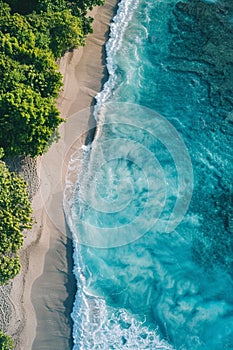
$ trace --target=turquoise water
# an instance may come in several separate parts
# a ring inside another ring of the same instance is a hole
[[[78,289],[72,315],[74,322],[74,349],[134,349],[194,349],[212,350],[233,349],[233,234],[229,208],[232,196],[232,141],[227,123],[232,122],[231,107],[226,103],[210,103],[208,83],[199,72],[209,70],[206,62],[188,59],[179,29],[180,23],[174,15],[175,0],[123,0],[111,29],[111,37],[107,46],[109,78],[102,92],[98,95],[95,116],[99,122],[97,136],[91,147],[86,147],[83,157],[82,166],[67,217],[74,239],[74,258]],[[191,18],[183,16],[184,24],[188,25]]]

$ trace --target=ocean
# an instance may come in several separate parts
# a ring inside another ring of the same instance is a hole
[[[74,323],[73,333],[74,350],[147,349],[212,350],[233,349],[233,284],[232,155],[233,114],[231,90],[232,80],[232,56],[227,54],[233,51],[229,38],[233,32],[232,9],[227,1],[122,0],[112,24],[106,49],[109,78],[103,89],[96,97],[94,116],[98,123],[96,135],[92,144],[83,147],[83,158],[72,197],[66,210],[67,221],[73,234],[74,248],[74,270],[77,280],[77,291],[72,316]]]

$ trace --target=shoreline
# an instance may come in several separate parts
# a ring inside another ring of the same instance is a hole
[[[37,159],[36,166],[36,171],[40,181],[40,187],[33,199],[33,216],[36,222],[32,230],[26,234],[24,247],[20,254],[22,267],[20,273],[14,280],[9,298],[12,310],[8,332],[15,340],[15,350],[44,349],[48,350],[67,349],[73,348],[71,313],[76,292],[76,281],[73,272],[73,244],[65,222],[62,204],[66,168],[74,142],[76,147],[80,148],[85,141],[89,127],[88,114],[81,111],[94,104],[96,94],[100,91],[108,77],[105,62],[105,44],[109,34],[109,25],[116,11],[118,0],[106,0],[104,6],[94,8],[90,15],[94,17],[93,27],[94,32],[87,37],[85,46],[65,54],[59,62],[59,69],[63,76],[64,85],[57,101],[57,105],[63,117],[68,120],[60,128],[60,139],[58,143],[53,144],[45,155]],[[80,136],[77,144],[77,129]],[[77,113],[79,118],[74,118]]]

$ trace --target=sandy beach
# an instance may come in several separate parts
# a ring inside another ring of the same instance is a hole
[[[61,59],[59,64],[60,70],[64,77],[64,85],[57,103],[62,116],[68,120],[60,128],[60,141],[52,145],[48,152],[34,163],[30,165],[28,171],[33,177],[36,184],[36,193],[33,198],[33,215],[35,222],[32,231],[27,233],[24,248],[20,253],[22,266],[21,273],[14,279],[10,295],[6,295],[4,302],[9,303],[11,311],[7,333],[15,339],[15,350],[45,350],[72,349],[73,345],[72,336],[72,322],[71,315],[76,289],[76,282],[72,271],[73,267],[72,254],[72,242],[70,234],[66,226],[64,216],[62,204],[67,164],[74,145],[76,149],[82,145],[85,139],[88,128],[88,107],[94,104],[94,97],[101,89],[107,78],[107,73],[105,65],[105,51],[104,44],[108,36],[110,22],[116,10],[118,0],[107,0],[104,6],[96,8],[90,13],[95,19],[93,26],[95,32],[87,37],[86,46],[68,53]]]

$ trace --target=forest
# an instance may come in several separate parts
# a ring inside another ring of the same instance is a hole
[[[17,174],[9,170],[6,164],[10,158],[30,156],[34,158],[46,152],[50,144],[59,139],[57,129],[63,120],[56,106],[56,100],[62,85],[62,76],[58,71],[58,59],[63,56],[65,52],[76,48],[85,45],[85,39],[88,33],[92,32],[92,18],[88,16],[88,11],[97,5],[102,5],[105,0],[76,0],[72,1],[62,0],[10,0],[4,1],[0,0],[0,284],[5,284],[20,272],[20,263],[18,251],[22,248],[24,239],[24,230],[32,228],[32,221],[31,217],[32,211],[27,188],[27,183]],[[11,339],[0,331],[0,350],[13,349],[13,344]]]

